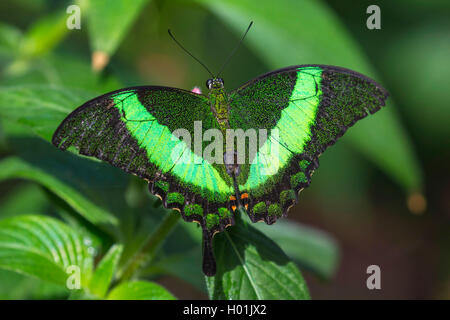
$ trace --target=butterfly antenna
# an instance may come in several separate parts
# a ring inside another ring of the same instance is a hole
[[[248,27],[243,36],[237,45],[228,57],[225,62],[222,66],[217,76],[218,78],[220,74],[221,74],[223,70],[237,50],[238,49],[245,38],[248,32],[252,26],[253,25],[253,21],[251,21]]]
[[[169,30],[168,28],[168,32],[170,36],[180,48],[193,58],[195,60],[203,66],[208,72],[211,76],[213,79],[214,77],[212,73],[207,66],[203,63],[186,49],[177,41],[171,32],[170,28]]]

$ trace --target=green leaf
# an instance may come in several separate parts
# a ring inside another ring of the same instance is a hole
[[[214,248],[217,265],[217,272],[215,276],[206,278],[210,299],[217,299],[238,300],[245,299],[257,300],[270,299],[310,299],[306,283],[296,266],[285,254],[276,243],[248,224],[241,220],[236,225],[217,235],[214,240]]]
[[[118,81],[113,74],[101,74],[93,71],[85,58],[84,59],[71,52],[57,52],[48,54],[45,58],[40,58],[30,61],[28,69],[24,73],[10,75],[2,81],[4,86],[44,85],[43,84],[59,88],[67,88],[67,91],[75,91],[68,88],[76,88],[79,90],[86,90],[86,93],[92,93],[92,97],[124,87]],[[70,107],[73,111],[77,105],[74,105]],[[0,43],[0,54],[2,49]]]
[[[178,223],[174,230],[165,241],[161,249],[153,261],[143,270],[139,273],[143,276],[168,275],[182,279],[191,284],[200,290],[206,292],[204,277],[201,264],[202,258],[202,241],[201,232],[197,223]]]
[[[260,230],[267,236],[278,244],[285,253],[291,258],[300,264],[300,266],[309,270],[324,278],[329,278],[333,276],[337,265],[339,254],[338,247],[334,240],[327,234],[314,228],[299,224],[292,221],[282,220],[273,225],[268,225],[260,223],[254,225],[256,229]]]
[[[34,22],[28,31],[22,36],[17,38],[19,45],[17,45],[17,52],[14,56],[15,60],[6,68],[5,73],[8,75],[19,75],[28,71],[30,61],[35,58],[46,54],[62,41],[69,31],[66,25],[66,21],[67,17],[65,12],[61,11],[45,16]]]
[[[4,23],[0,23],[0,55],[9,55],[17,52],[20,42],[22,38],[22,34],[20,30],[15,27]]]
[[[165,289],[159,285],[155,283],[144,281],[134,281],[132,282],[125,282],[120,284],[112,290],[109,294],[107,298],[109,300],[175,300],[175,297]]]
[[[113,1],[103,0],[90,1],[87,6],[88,12],[87,18],[88,20],[88,29],[92,50],[95,52],[102,52],[108,57],[113,54],[126,34],[131,25],[141,12],[147,0],[117,0]]]
[[[69,30],[66,25],[67,16],[65,12],[59,11],[55,13],[41,18],[34,23],[24,36],[21,50],[24,55],[28,57],[36,56],[44,54],[51,50],[62,40]]]
[[[0,269],[0,299],[4,300],[49,299],[65,299],[68,295],[67,289],[56,284],[43,281],[37,278],[31,277],[8,270]]]
[[[117,224],[117,219],[102,208],[97,206],[69,185],[58,178],[29,163],[28,163],[17,157],[10,157],[0,161],[0,181],[3,180],[17,178],[27,179],[43,185],[69,204],[72,208],[78,212],[84,217],[95,224],[102,223]]]
[[[147,268],[140,272],[140,275],[145,276],[152,276],[167,275],[181,279],[188,283],[189,283],[201,291],[206,292],[204,277],[201,264],[202,259],[201,242],[196,244],[196,247],[180,253],[177,252],[159,253],[157,261],[152,262]]]
[[[0,203],[0,218],[12,217],[27,212],[44,213],[48,208],[48,200],[45,193],[39,185],[32,183],[28,183],[24,185],[14,189],[8,193]]]
[[[447,60],[450,55],[450,40],[448,30],[450,30],[450,20],[444,17],[440,18],[429,16],[426,21],[421,21],[419,25],[411,28],[407,32],[396,34],[391,41],[392,45],[383,50],[380,58],[384,72],[389,76],[394,95],[403,103],[399,104],[404,108],[403,113],[409,121],[411,129],[415,134],[416,139],[428,150],[420,150],[429,157],[434,152],[438,157],[442,151],[442,140],[436,137],[450,137],[450,109],[448,105],[448,89],[450,85],[450,65]],[[421,65],[415,67],[410,66],[416,65],[419,60]]]
[[[108,252],[103,258],[98,265],[90,282],[89,287],[90,292],[95,295],[101,298],[104,298],[110,285],[112,280],[123,249],[122,245],[113,245]]]
[[[369,63],[357,44],[329,8],[322,2],[309,0],[297,1],[279,0],[275,6],[271,0],[252,1],[248,0],[196,0],[204,5],[233,28],[240,36],[252,19],[255,25],[247,36],[246,43],[272,68],[277,68],[300,64],[323,64],[336,65],[352,69],[378,79],[376,73]],[[420,189],[422,185],[422,172],[414,153],[410,140],[396,114],[392,97],[390,97],[386,108],[367,119],[360,122],[346,134],[345,138],[367,157],[394,179],[408,191]]]
[[[28,275],[66,287],[69,277],[73,272],[69,267],[78,269],[80,277],[81,286],[85,286],[89,281],[92,273],[93,257],[88,248],[85,244],[88,238],[84,235],[70,228],[58,220],[44,216],[32,215],[24,215],[5,219],[0,222],[0,267],[9,270]]]
[[[80,200],[73,205],[72,201],[67,201],[58,194],[61,190],[48,189],[56,196],[51,198],[52,202],[59,207],[58,214],[64,211],[84,225],[87,220],[91,223],[85,226],[95,235],[100,229],[103,236],[107,235],[104,245],[110,246],[112,238],[119,239],[125,246],[122,261],[134,255],[135,251],[139,249],[147,238],[149,233],[157,227],[159,222],[167,212],[163,207],[153,208],[153,204],[156,198],[150,196],[145,182],[141,181],[142,189],[142,200],[130,206],[126,198],[126,189],[131,177],[121,170],[108,164],[78,156],[69,152],[63,152],[39,138],[9,136],[8,140],[11,150],[23,162],[42,173],[53,181],[59,181],[57,185],[63,185],[75,193],[68,194],[69,198],[73,195]],[[100,219],[95,213],[99,212],[107,213],[114,221],[114,225],[104,223],[104,219]],[[87,206],[94,209],[86,210]],[[67,219],[66,213],[62,218]],[[65,200],[68,205],[63,205]]]
[[[360,211],[367,211],[370,206],[370,190],[371,186],[370,163],[361,157],[357,157],[349,145],[344,143],[337,143],[330,152],[325,152],[320,158],[320,169],[314,173],[313,182],[310,187],[302,192],[302,202],[308,199],[312,201],[324,209],[324,213],[328,212],[331,218],[341,219],[334,213],[339,212],[347,212],[351,215],[353,213],[358,217],[363,218]],[[289,215],[296,215],[301,209],[296,206]]]
[[[0,115],[10,121],[14,121],[30,128],[36,134],[51,142],[51,138],[59,123],[76,107],[93,97],[93,95],[81,90],[69,89],[57,86],[45,85],[23,85],[19,86],[0,87]]]

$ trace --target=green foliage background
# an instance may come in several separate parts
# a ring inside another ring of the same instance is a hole
[[[176,298],[251,299],[363,298],[450,298],[449,184],[450,136],[450,112],[447,93],[450,83],[449,4],[445,1],[338,1],[258,1],[228,0],[224,1],[100,0],[92,1],[6,0],[0,6],[0,299],[92,298],[97,299],[167,299]],[[166,33],[170,27],[179,40],[214,71],[219,68],[252,19],[254,25],[243,45],[224,72],[225,85],[231,90],[249,79],[273,69],[290,65],[316,63],[342,66],[367,74],[382,83],[391,93],[387,108],[359,123],[325,154],[311,186],[301,194],[299,203],[288,218],[272,226],[252,225],[245,219],[214,239],[219,272],[214,278],[205,279],[201,272],[201,234],[196,225],[180,222],[148,194],[145,183],[101,162],[56,150],[48,141],[58,124],[69,112],[89,99],[106,92],[133,85],[156,84],[188,89],[204,85],[207,75],[199,65],[175,46]],[[371,264],[380,264],[383,274],[383,291],[371,293],[365,286],[366,268]],[[381,7],[382,30],[368,30],[366,8],[373,3]],[[81,30],[68,30],[66,8],[75,3],[81,8]],[[67,268],[74,265],[81,269],[81,290],[69,290]]]

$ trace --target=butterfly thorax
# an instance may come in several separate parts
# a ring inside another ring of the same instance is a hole
[[[218,88],[214,88],[214,87],[210,89],[209,96],[211,104],[211,110],[215,116],[222,132],[225,134],[225,130],[229,128],[229,116],[228,99],[224,87]]]
[[[211,103],[211,109],[215,116],[224,137],[227,137],[227,129],[230,129],[229,122],[229,108],[228,99],[225,91],[223,87],[223,83],[222,82],[220,88],[218,83],[216,87],[211,86],[210,89],[209,96]],[[233,150],[235,150],[234,146],[226,144],[227,139],[224,139],[224,162],[226,167],[227,173],[231,176],[239,174],[239,166],[236,160],[237,153]]]
[[[229,119],[228,110],[228,100],[224,88],[218,88],[216,89],[211,89],[209,95],[211,103],[211,109],[215,116],[222,130],[228,128],[228,117]]]

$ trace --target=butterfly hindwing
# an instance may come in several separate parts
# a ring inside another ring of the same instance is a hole
[[[290,206],[296,203],[299,192],[310,184],[312,172],[317,168],[319,155],[358,120],[377,111],[383,106],[388,94],[382,87],[372,80],[358,73],[338,67],[318,65],[303,65],[277,70],[250,81],[230,94],[230,127],[248,129],[255,128],[268,130],[266,139],[258,142],[258,148],[252,162],[244,165],[238,180],[239,192],[248,198],[247,211],[253,222],[262,220],[270,224],[276,221],[278,217],[285,215]]]
[[[177,129],[187,130],[190,137],[194,137],[194,121],[202,121],[202,131],[218,126],[211,112],[208,97],[179,89],[162,87],[136,87],[116,91],[91,100],[75,110],[63,121],[54,134],[52,142],[56,146],[64,150],[73,145],[81,154],[98,158],[149,181],[149,190],[162,199],[164,206],[178,210],[186,221],[196,221],[202,226],[204,238],[204,271],[208,274],[215,273],[215,265],[212,253],[211,240],[215,232],[224,230],[227,226],[235,223],[229,207],[229,197],[234,193],[231,180],[223,165],[211,164],[205,161],[200,154],[194,153],[193,142],[189,144],[180,136],[174,135]]]

